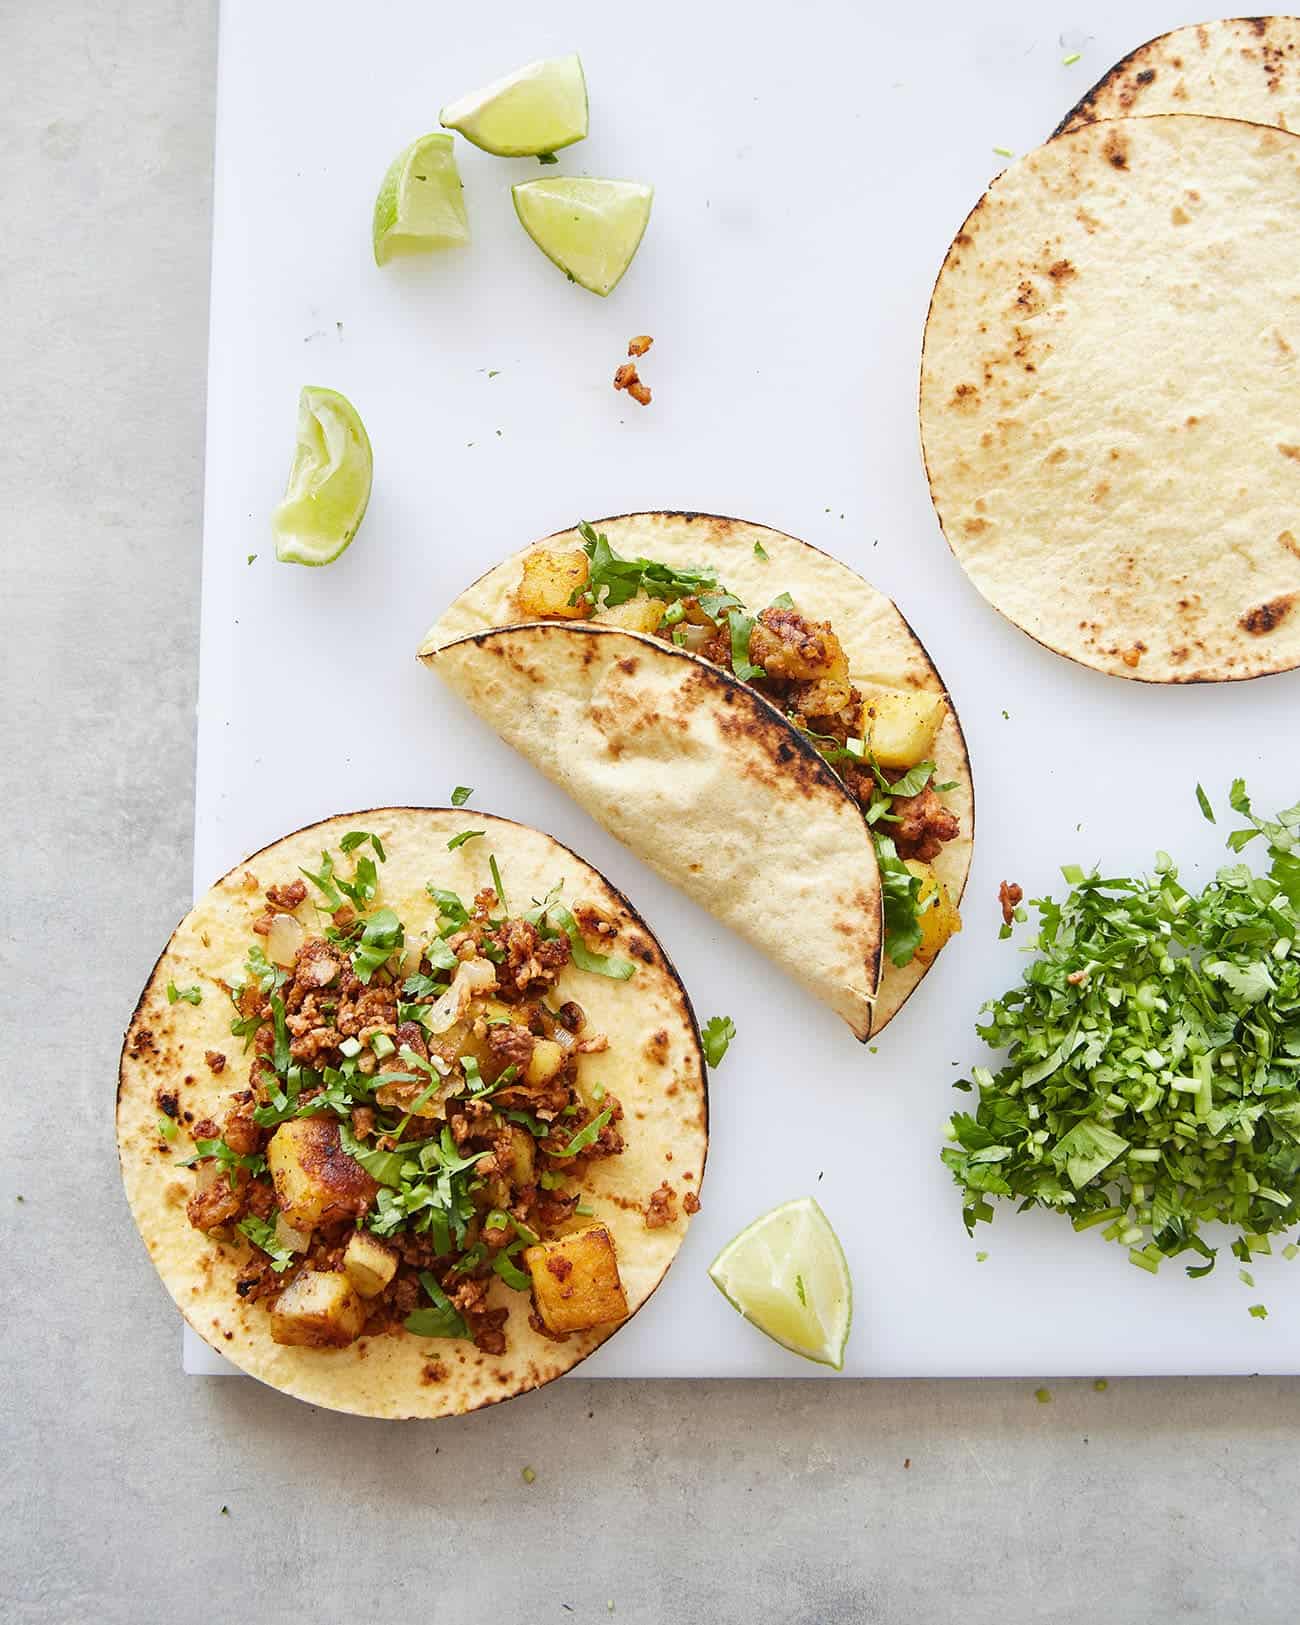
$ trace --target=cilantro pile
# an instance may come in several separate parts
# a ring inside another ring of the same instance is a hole
[[[1040,922],[1035,957],[1018,986],[983,1008],[990,1018],[975,1029],[986,1044],[1009,1052],[1000,1070],[978,1067],[956,1087],[979,1092],[975,1111],[954,1113],[943,1158],[962,1191],[966,1229],[993,1218],[995,1197],[1050,1209],[1128,1248],[1131,1263],[1154,1274],[1163,1259],[1192,1252],[1191,1277],[1211,1272],[1218,1250],[1201,1234],[1204,1223],[1221,1222],[1237,1229],[1230,1250],[1245,1264],[1300,1215],[1300,803],[1270,820],[1255,816],[1242,779],[1231,784],[1230,805],[1246,822],[1226,839],[1234,854],[1261,839],[1267,848],[1268,872],[1231,862],[1198,894],[1182,886],[1171,857],[1160,852],[1150,878],[1106,878],[1066,866],[1067,898],[1034,900]],[[1214,809],[1198,785],[1197,799],[1211,823]]]

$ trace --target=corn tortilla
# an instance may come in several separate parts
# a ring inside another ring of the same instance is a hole
[[[494,1282],[491,1302],[511,1307],[504,1355],[487,1355],[465,1341],[417,1337],[405,1332],[363,1339],[342,1350],[287,1347],[272,1342],[266,1307],[240,1301],[233,1283],[248,1249],[241,1239],[227,1244],[190,1226],[185,1209],[195,1175],[173,1164],[189,1147],[185,1132],[169,1147],[158,1132],[160,1090],[177,1094],[182,1124],[220,1115],[247,1068],[240,1041],[229,1034],[232,1006],[217,978],[237,984],[266,885],[294,878],[351,829],[378,833],[389,854],[380,871],[380,899],[413,928],[437,919],[425,882],[459,892],[467,900],[491,882],[488,860],[495,853],[511,901],[543,895],[561,882],[566,900],[591,902],[618,926],[612,949],[633,960],[637,973],[626,982],[565,968],[557,985],[558,997],[580,1002],[592,1032],[608,1035],[609,1052],[589,1058],[626,1110],[624,1153],[590,1165],[583,1181],[584,1198],[613,1235],[630,1312],[635,1313],[656,1288],[685,1236],[687,1215],[653,1231],[644,1224],[645,1199],[667,1177],[681,1197],[700,1188],[707,1146],[707,1096],[702,1055],[690,1000],[658,943],[624,897],[574,854],[541,832],[469,809],[383,808],[329,819],[294,833],[253,855],[216,883],[181,923],[156,965],[124,1036],[117,1106],[117,1140],[127,1198],[146,1247],[169,1292],[195,1331],[237,1366],[283,1392],[331,1409],[378,1417],[436,1417],[470,1411],[546,1383],[583,1360],[617,1327],[578,1332],[557,1344],[528,1325],[529,1297]],[[167,983],[202,990],[202,1003],[167,1002]],[[484,829],[487,835],[448,852],[446,841],[465,828]],[[204,1061],[207,1050],[225,1053],[228,1065],[216,1075]]]
[[[934,290],[926,331],[920,390],[921,431],[933,501],[949,544],[979,591],[1042,644],[1105,673],[1157,682],[1219,681],[1290,669],[1300,661],[1300,428],[1296,408],[1300,361],[1300,275],[1296,223],[1300,192],[1300,137],[1260,125],[1203,116],[1160,115],[1095,123],[1061,135],[1008,168],[981,199],[952,244]]]
[[[532,544],[489,571],[454,601],[426,635],[420,656],[491,726],[652,867],[755,945],[845,1019],[860,1039],[881,1030],[926,974],[919,959],[900,969],[883,957],[879,874],[869,830],[853,797],[777,709],[726,671],[651,636],[584,623],[512,623],[523,558],[536,549],[577,549],[580,535],[568,530]],[[703,564],[754,610],[786,590],[809,616],[829,620],[848,654],[851,676],[858,685],[944,692],[943,681],[897,607],[846,566],[797,538],[752,523],[705,514],[661,512],[618,516],[592,522],[624,556],[645,556],[678,568]],[[962,894],[971,861],[974,809],[970,768],[959,723],[950,706],[933,745],[937,781],[956,783],[944,800],[958,816],[962,833],[945,845],[934,866],[955,901]]]

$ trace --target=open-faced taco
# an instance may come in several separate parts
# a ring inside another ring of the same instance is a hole
[[[688,997],[656,940],[620,893],[566,848],[533,829],[468,810],[389,808],[329,819],[267,846],[216,883],[178,927],[145,988],[123,1042],[117,1112],[119,1154],[130,1208],[164,1283],[195,1330],[240,1367],[285,1392],[334,1409],[385,1417],[432,1417],[468,1411],[540,1385],[577,1364],[644,1303],[664,1276],[696,1208],[707,1143],[707,1099],[699,1037]]]
[[[940,677],[896,606],[844,565],[798,539],[751,523],[702,514],[644,513],[606,519],[546,538],[507,559],[462,593],[430,629],[419,654],[473,709],[653,867],[752,941],[842,1015],[861,1039],[882,1027],[903,1003],[960,922],[957,907],[969,868],[974,816],[972,779],[961,731]]]

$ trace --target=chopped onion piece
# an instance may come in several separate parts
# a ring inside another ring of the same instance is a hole
[[[301,947],[304,937],[303,927],[293,915],[285,913],[276,913],[266,938],[265,955],[271,963],[287,968],[292,966]]]

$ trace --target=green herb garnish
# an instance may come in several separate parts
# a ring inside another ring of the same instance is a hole
[[[593,1145],[612,1116],[612,1108],[606,1108],[573,1136],[565,1147],[557,1149],[547,1145],[545,1149],[549,1155],[566,1158],[576,1156]]]
[[[701,1028],[701,1038],[707,1064],[711,1068],[716,1068],[725,1056],[731,1042],[736,1036],[736,1028],[731,1018],[723,1016],[714,1016]]]
[[[376,910],[365,922],[360,940],[352,952],[352,963],[355,974],[364,983],[369,983],[373,974],[404,946],[404,932],[401,922],[390,908]]]
[[[481,837],[487,833],[483,830],[463,830],[447,841],[447,850],[454,850],[462,846],[472,839]]]
[[[763,562],[769,561],[769,555],[760,540],[755,540],[753,547],[753,553],[756,558]]]
[[[466,1323],[430,1272],[421,1271],[420,1281],[434,1308],[416,1310],[402,1322],[406,1329],[416,1335],[428,1337],[468,1339],[470,1334]]]
[[[364,831],[355,831],[345,834],[340,841],[340,848],[345,854],[349,854],[365,842],[370,842],[376,855],[381,862],[386,862],[386,853],[381,840],[377,835]]]
[[[166,988],[166,996],[169,1004],[174,1004],[180,1000],[198,1006],[202,1001],[202,989],[197,985],[182,989],[178,989],[173,981],[169,981]]]
[[[458,808],[464,805],[474,793],[472,787],[456,786],[451,793],[450,800],[452,806]]]
[[[293,1251],[279,1242],[274,1218],[266,1220],[250,1214],[238,1223],[236,1228],[270,1258],[272,1271],[281,1273],[290,1267],[293,1261]]]
[[[581,970],[619,980],[626,980],[634,976],[635,966],[628,961],[612,955],[604,956],[593,952],[587,947],[573,914],[565,904],[548,898],[541,908],[530,912],[529,918],[538,915],[541,920],[554,919],[569,938],[573,964]]]
[[[1234,851],[1263,836],[1272,858],[1267,874],[1229,863],[1199,894],[1185,888],[1169,855],[1159,853],[1151,877],[1105,877],[1066,865],[1067,898],[1036,900],[1038,956],[1024,972],[1022,984],[984,1007],[988,1017],[976,1030],[989,1046],[1010,1051],[1001,1069],[974,1068],[977,1109],[953,1114],[943,1158],[961,1189],[966,1228],[993,1219],[995,1197],[1060,1212],[1079,1230],[1101,1227],[1103,1236],[1127,1248],[1132,1265],[1154,1274],[1163,1259],[1192,1251],[1188,1274],[1199,1278],[1212,1270],[1217,1253],[1200,1232],[1213,1221],[1239,1229],[1231,1251],[1245,1264],[1300,1217],[1300,940],[1300,807],[1267,821],[1254,816],[1242,780],[1233,783],[1230,804],[1251,823],[1228,838]]]
[[[577,526],[590,563],[588,584],[571,595],[570,604],[575,605],[584,597],[593,604],[616,607],[643,592],[651,597],[669,602],[721,589],[711,572],[689,566],[679,570],[646,558],[624,559],[614,551],[603,533],[598,534],[585,520]]]

